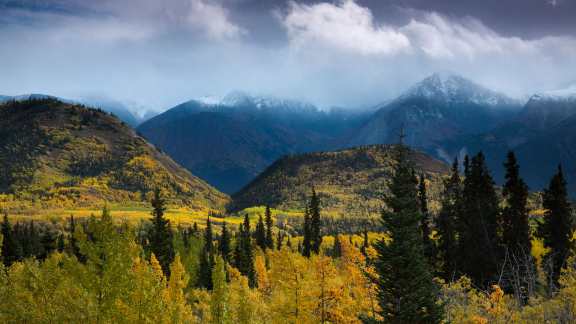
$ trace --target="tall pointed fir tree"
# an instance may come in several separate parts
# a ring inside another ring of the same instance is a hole
[[[418,192],[419,203],[421,214],[422,214],[421,227],[422,238],[424,247],[424,252],[431,265],[435,265],[435,247],[434,243],[430,237],[432,232],[431,230],[432,220],[428,205],[427,188],[424,174],[422,172],[419,179]]]
[[[503,256],[499,233],[500,210],[498,197],[496,193],[493,180],[486,165],[484,155],[480,151],[470,162],[466,170],[467,175],[464,181],[462,203],[459,218],[459,244],[458,259],[460,270],[472,280],[478,287],[486,287],[497,280],[501,269]]]
[[[311,237],[311,223],[310,216],[309,207],[307,204],[306,207],[304,214],[303,227],[303,238],[301,246],[302,247],[298,250],[301,251],[302,255],[306,257],[310,257],[311,253],[311,244],[312,246]],[[300,242],[299,245],[300,247]]]
[[[388,243],[381,238],[374,246],[377,252],[375,267],[378,274],[376,281],[378,292],[378,301],[381,308],[379,312],[383,319],[382,323],[440,323],[443,316],[443,309],[437,302],[438,288],[434,282],[429,265],[424,255],[424,251],[420,228],[421,214],[418,201],[417,179],[414,175],[412,165],[408,159],[407,148],[401,144],[396,147],[397,163],[390,187],[390,192],[385,201],[388,209],[382,212],[382,223],[392,241]]]
[[[458,159],[455,159],[452,166],[450,178],[444,180],[444,187],[441,202],[442,206],[437,219],[438,247],[438,258],[440,262],[440,272],[443,278],[447,281],[451,281],[456,278],[458,254],[457,230],[458,216],[460,210],[460,206],[462,190],[462,183],[459,172],[459,164]]]
[[[1,227],[1,231],[3,238],[3,243],[1,253],[2,260],[5,266],[9,266],[13,263],[17,261],[21,260],[23,252],[20,242],[16,238],[13,231],[13,228],[8,218],[8,216],[5,212]]]
[[[270,207],[266,205],[265,214],[266,234],[266,247],[270,249],[274,249],[273,230],[273,221]]]
[[[572,240],[575,228],[575,223],[572,214],[571,206],[568,199],[567,189],[562,167],[559,165],[557,173],[553,176],[547,189],[545,189],[543,197],[543,206],[546,211],[544,218],[544,222],[540,227],[539,236],[543,238],[544,246],[550,249],[545,261],[545,268],[547,275],[550,290],[553,291],[557,288],[561,271],[566,265],[566,261],[571,254],[573,247]]]
[[[312,195],[310,201],[309,209],[310,217],[310,243],[311,251],[317,254],[319,253],[322,241],[321,222],[321,212],[320,201],[318,196],[314,188],[312,188]]]
[[[214,254],[213,235],[211,222],[209,216],[207,219],[206,226],[203,239],[204,244],[200,256],[199,265],[198,286],[205,288],[212,291],[213,286],[212,277],[212,273],[214,265]]]
[[[231,251],[230,234],[227,228],[227,224],[224,220],[222,227],[222,232],[220,238],[218,247],[224,261],[228,263],[229,259]]]
[[[164,216],[164,213],[166,209],[165,204],[166,203],[159,188],[155,189],[153,197],[151,201],[152,209],[152,226],[149,238],[149,250],[155,255],[161,266],[166,276],[169,276],[170,266],[174,259],[175,253],[173,242],[173,235],[170,223]]]
[[[531,246],[528,207],[528,187],[520,176],[518,163],[514,153],[510,151],[507,156],[507,160],[504,164],[506,170],[505,181],[502,194],[505,200],[505,206],[502,211],[502,221],[503,243],[508,254],[507,259],[508,259],[506,272],[510,283],[507,288],[515,288],[516,292],[522,294],[522,300],[527,302],[528,296],[525,294],[532,289],[527,289],[533,286],[533,280],[529,279],[534,277],[534,261],[531,255]]]
[[[266,249],[266,231],[262,216],[260,214],[258,222],[255,229],[254,235],[255,241],[257,246],[264,250]]]
[[[254,257],[252,247],[251,235],[250,230],[250,222],[247,214],[246,213],[243,224],[240,227],[238,236],[236,244],[236,265],[241,274],[242,274],[248,278],[248,282],[250,287],[256,287],[256,274],[254,266]]]

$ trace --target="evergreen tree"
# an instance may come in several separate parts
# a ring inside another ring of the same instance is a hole
[[[442,206],[437,219],[438,245],[438,257],[440,261],[440,272],[445,280],[452,281],[455,277],[457,269],[458,252],[457,231],[458,216],[460,211],[461,196],[462,190],[462,184],[459,172],[459,163],[456,158],[452,166],[450,178],[444,180],[444,188],[441,203]]]
[[[4,265],[8,267],[13,263],[22,259],[23,251],[20,242],[16,238],[14,234],[12,226],[8,218],[8,216],[5,212],[1,227],[1,231],[3,238],[3,242],[1,254]]]
[[[306,257],[310,257],[311,253],[312,246],[311,237],[312,233],[311,228],[311,223],[309,209],[307,205],[305,211],[304,215],[303,232],[303,239],[301,244],[300,241],[298,245],[298,249],[302,254],[302,255]]]
[[[166,209],[165,205],[165,201],[161,194],[160,189],[156,189],[151,203],[153,208],[152,215],[152,226],[149,238],[149,249],[157,258],[166,276],[169,277],[170,265],[173,261],[175,256],[175,252],[173,244],[173,235],[169,220],[164,217],[164,213]]]
[[[517,278],[510,278],[512,287],[517,286],[517,292],[523,294],[522,300],[527,303],[528,297],[524,292],[528,291],[527,286],[533,284],[530,274],[534,272],[535,264],[530,252],[532,247],[530,237],[529,216],[527,204],[528,202],[528,188],[525,182],[521,178],[519,172],[519,166],[514,154],[511,150],[504,165],[506,170],[505,177],[506,181],[503,188],[503,196],[506,201],[506,205],[503,209],[502,214],[502,221],[503,243],[507,250],[510,260],[507,273]]]
[[[558,285],[558,281],[562,269],[566,267],[566,262],[571,253],[572,247],[572,240],[575,228],[575,223],[572,214],[571,206],[568,200],[567,188],[562,168],[559,165],[557,173],[553,176],[547,189],[545,189],[543,197],[543,206],[546,211],[544,219],[544,223],[540,226],[539,236],[543,238],[544,246],[550,249],[549,253],[546,257],[547,264],[546,269],[548,280],[551,290],[554,290]]]
[[[282,232],[283,231],[278,230],[276,242],[276,247],[278,251],[280,251],[282,247],[284,236]]]
[[[241,274],[247,277],[249,285],[252,288],[256,286],[256,274],[254,266],[254,260],[250,230],[250,222],[247,214],[246,213],[243,224],[240,227],[239,238],[236,249],[236,259],[237,267]]]
[[[417,180],[414,175],[412,166],[407,157],[407,149],[401,144],[396,148],[397,163],[390,187],[390,195],[385,198],[388,209],[382,212],[383,225],[391,239],[389,244],[383,239],[374,244],[378,255],[375,261],[375,267],[379,276],[376,280],[378,292],[378,301],[381,308],[380,313],[385,323],[441,323],[443,315],[443,311],[436,301],[439,291],[432,278],[428,263],[424,255],[422,238],[420,232],[421,215],[418,202]]]
[[[458,257],[460,270],[472,280],[478,287],[486,287],[497,280],[501,269],[503,255],[498,234],[500,214],[499,200],[494,187],[494,182],[486,166],[484,156],[482,152],[473,157],[466,170],[468,174],[464,181],[462,203],[459,218],[459,246]]]
[[[317,254],[319,253],[322,241],[321,224],[321,214],[320,201],[313,187],[310,203],[309,209],[310,213],[310,243],[311,251]]]
[[[262,216],[260,214],[259,219],[254,233],[256,244],[257,246],[264,250],[266,249],[266,231]]]
[[[222,233],[220,238],[219,245],[218,245],[220,253],[225,262],[229,262],[228,261],[231,251],[230,234],[227,228],[227,224],[224,220],[222,227]]]
[[[421,226],[421,233],[424,247],[424,251],[425,255],[429,261],[432,265],[434,264],[435,248],[434,243],[430,237],[432,232],[431,230],[432,218],[428,206],[427,189],[424,174],[422,173],[419,179],[418,194],[420,209],[422,215]]]
[[[204,236],[204,245],[200,257],[199,274],[198,278],[199,282],[198,285],[211,291],[213,287],[212,277],[212,273],[214,265],[214,255],[213,236],[211,222],[208,216]]]
[[[273,223],[270,206],[266,206],[265,214],[266,232],[266,245],[269,249],[273,249],[274,247],[273,234]]]
[[[70,215],[69,220],[69,233],[68,244],[66,248],[69,254],[72,255],[76,256],[76,257],[79,261],[84,262],[85,260],[81,254],[80,255],[80,250],[78,246],[78,241],[76,235],[76,223],[73,215]]]
[[[368,231],[365,227],[364,229],[363,234],[363,244],[361,248],[361,253],[365,256],[367,256],[367,248],[369,247],[368,232]]]
[[[340,258],[342,255],[342,245],[340,239],[340,235],[336,234],[334,237],[334,244],[332,250],[332,257],[336,258]]]

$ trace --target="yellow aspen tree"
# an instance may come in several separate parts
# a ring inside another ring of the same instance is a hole
[[[269,281],[268,271],[266,267],[266,263],[264,255],[261,253],[256,256],[254,264],[255,269],[256,273],[257,285],[258,289],[262,294],[264,296],[269,297],[271,292],[270,279]]]
[[[215,324],[223,324],[230,323],[229,310],[229,293],[226,281],[225,263],[221,256],[216,256],[212,275],[213,288],[211,296],[211,322]]]
[[[164,321],[175,323],[187,323],[192,322],[193,317],[192,315],[191,308],[187,305],[184,293],[184,289],[187,286],[189,278],[180,260],[180,256],[176,255],[173,262],[170,267],[170,278],[167,287],[164,292],[164,298],[166,305],[166,317]]]

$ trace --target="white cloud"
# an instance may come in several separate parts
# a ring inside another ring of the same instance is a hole
[[[282,18],[282,22],[286,29],[292,46],[303,47],[313,44],[329,46],[352,52],[356,52],[367,55],[376,54],[394,54],[410,47],[410,42],[406,36],[386,26],[379,26],[375,24],[370,9],[358,6],[353,0],[344,0],[338,4],[322,3],[311,5],[307,5],[290,2],[288,13]]]
[[[431,59],[463,59],[473,60],[483,56],[530,55],[543,55],[550,50],[558,52],[576,52],[576,40],[569,38],[558,39],[546,38],[531,40],[524,40],[518,37],[506,37],[500,35],[473,18],[466,18],[458,20],[450,19],[436,13],[422,13],[404,26],[379,25],[374,19],[370,9],[359,5],[353,0],[341,0],[337,2],[323,2],[310,5],[291,2],[286,14],[280,18],[286,30],[291,46],[297,49],[316,49],[320,46],[351,53],[376,55],[381,56],[412,55],[422,54]]]
[[[191,26],[202,29],[210,36],[216,39],[225,39],[236,38],[245,32],[244,30],[230,21],[226,10],[221,5],[209,0],[190,0],[190,10],[188,11],[187,20]]]

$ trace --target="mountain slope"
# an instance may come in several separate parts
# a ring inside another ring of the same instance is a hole
[[[13,195],[21,199],[69,206],[100,205],[105,201],[125,202],[146,200],[149,193],[156,187],[162,188],[173,201],[198,209],[211,208],[221,208],[227,201],[227,196],[214,189],[182,168],[167,156],[161,153],[139,136],[130,128],[108,113],[48,98],[35,100],[11,101],[0,106],[0,192],[6,195]]]
[[[483,134],[459,138],[445,143],[445,156],[452,156],[463,153],[469,153],[473,154],[481,150],[485,153],[489,167],[493,170],[496,180],[501,183],[504,175],[503,161],[508,150],[515,150],[520,163],[522,175],[533,190],[540,190],[547,185],[550,177],[554,172],[559,163],[563,164],[569,186],[569,190],[572,196],[576,195],[576,132],[576,88],[573,87],[565,90],[541,93],[532,96],[518,116],[489,132]]]
[[[233,196],[232,210],[239,210],[252,206],[269,205],[274,208],[289,209],[302,209],[313,185],[321,198],[323,208],[328,212],[336,212],[342,214],[378,213],[382,205],[382,195],[386,192],[387,184],[392,174],[394,162],[392,146],[386,145],[372,145],[332,152],[311,153],[285,157],[277,161],[247,186]],[[412,151],[411,156],[418,172],[424,172],[431,184],[429,192],[433,201],[439,194],[442,175],[447,173],[450,169],[447,165],[420,152]]]
[[[44,99],[52,99],[71,104],[84,104],[93,107],[99,108],[105,111],[113,114],[122,121],[135,128],[141,121],[122,104],[113,100],[108,100],[93,98],[86,99],[80,102],[43,94],[23,94],[25,95],[11,96],[6,96],[0,95],[0,103],[11,101],[20,101]]]
[[[349,145],[388,143],[395,143],[401,128],[405,129],[406,136],[406,143],[412,146],[431,151],[437,147],[444,140],[468,134],[482,133],[491,129],[501,122],[511,117],[521,108],[519,104],[503,95],[484,88],[468,80],[456,75],[437,73],[423,80],[396,99],[383,107],[349,139]]]
[[[250,96],[240,93],[233,93],[220,100],[192,100],[177,106],[163,113],[142,124],[138,129],[148,140],[164,150],[183,166],[224,192],[233,193],[249,182],[274,161],[284,155],[331,148],[337,137],[356,126],[363,117],[362,113],[356,114],[348,114],[338,110],[324,112],[312,105],[292,100]]]

